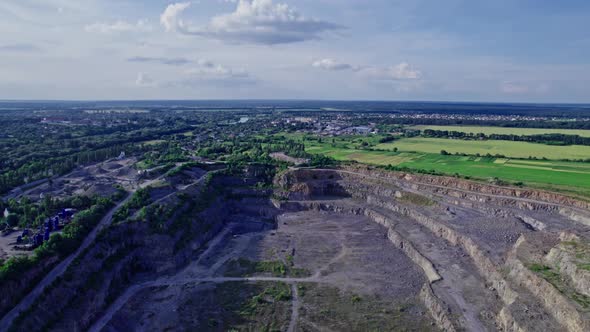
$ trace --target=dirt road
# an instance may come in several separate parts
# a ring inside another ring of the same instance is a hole
[[[78,249],[55,267],[42,279],[30,293],[21,300],[19,304],[6,314],[0,321],[0,331],[6,331],[11,326],[13,321],[18,317],[20,313],[28,309],[44,291],[46,287],[50,285],[67,270],[70,265],[89,245],[93,243],[100,231],[106,227],[111,223],[113,215],[118,209],[130,200],[134,192],[131,192],[128,196],[109,211],[101,220],[98,224],[87,236]],[[159,178],[145,182],[138,187],[142,188],[147,187],[159,180]]]
[[[116,313],[134,296],[139,292],[147,288],[164,286],[185,285],[191,283],[214,283],[237,282],[284,282],[292,285],[293,303],[293,310],[292,319],[297,320],[299,307],[296,283],[316,283],[321,282],[319,272],[310,277],[302,278],[276,277],[214,277],[215,272],[226,262],[236,257],[245,249],[249,242],[249,235],[242,235],[238,245],[227,254],[217,259],[214,264],[207,268],[201,264],[212,252],[219,249],[218,246],[223,245],[223,241],[227,236],[231,235],[233,225],[229,225],[212,240],[209,242],[208,247],[200,256],[197,260],[178,273],[172,276],[167,276],[154,280],[134,285],[128,288],[114,303],[109,306],[101,318],[97,320],[89,330],[91,332],[100,332],[111,320]],[[294,322],[290,322],[293,327],[293,331],[295,327]]]
[[[294,332],[297,326],[297,321],[299,317],[299,312],[300,304],[298,291],[296,283],[291,285],[292,301],[292,312],[290,320],[290,323],[287,331],[290,332]]]

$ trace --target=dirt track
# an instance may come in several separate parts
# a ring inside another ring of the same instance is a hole
[[[177,274],[131,287],[110,306],[99,320],[95,322],[90,331],[112,330],[108,323],[122,310],[127,312],[127,303],[139,294],[147,294],[143,291],[164,286],[171,287],[182,287],[188,284],[219,284],[231,282],[277,282],[290,284],[292,297],[290,318],[287,330],[296,331],[299,322],[310,318],[301,317],[300,309],[306,306],[305,299],[301,299],[297,290],[297,285],[306,284],[328,286],[369,295],[382,294],[394,302],[400,302],[393,295],[415,297],[422,283],[418,272],[402,254],[390,245],[384,237],[384,229],[363,218],[356,217],[344,218],[335,215],[331,217],[306,212],[285,215],[281,217],[277,231],[259,233],[255,232],[240,234],[233,230],[239,225],[231,225],[213,240],[199,259]],[[240,257],[248,259],[269,260],[279,258],[273,255],[267,256],[268,251],[280,252],[286,242],[295,252],[295,265],[310,269],[310,276],[305,277],[273,276],[264,275],[237,277],[224,276],[229,262]],[[369,266],[363,266],[359,263],[366,260],[367,254],[377,259]],[[167,310],[176,305],[171,303],[162,303],[161,310]],[[382,264],[381,259],[392,260],[392,264]],[[391,284],[391,277],[408,281],[395,281]],[[326,241],[328,235],[333,235],[333,240]],[[132,309],[141,313],[141,308]],[[316,321],[310,324],[322,324]],[[326,240],[318,241],[319,237]],[[288,237],[292,241],[285,241]]]
[[[450,178],[442,181],[425,175],[425,181],[450,182],[445,186],[422,182],[411,176],[380,176],[380,172],[356,172],[345,170],[328,170],[306,169],[286,174],[278,183],[291,188],[285,195],[292,200],[281,205],[287,207],[370,216],[375,221],[390,228],[392,242],[401,247],[413,249],[406,251],[416,264],[423,266],[425,274],[432,263],[442,279],[434,278],[429,292],[423,298],[439,325],[449,329],[488,330],[507,329],[536,330],[540,328],[551,331],[556,330],[586,331],[589,327],[585,307],[588,300],[578,282],[590,276],[560,268],[561,263],[551,259],[549,253],[569,245],[587,247],[589,231],[587,221],[588,211],[574,206],[583,204],[564,197],[560,198],[564,204],[535,199],[519,197],[521,191],[471,183]],[[590,259],[578,250],[577,265]],[[461,189],[469,186],[482,187],[482,193]],[[575,215],[564,214],[562,210],[576,211]],[[551,274],[537,272],[540,266]],[[510,192],[509,196],[489,192]],[[552,275],[559,276],[559,281],[549,279]],[[543,195],[529,191],[527,195],[536,196]],[[335,195],[351,198],[328,198]],[[544,194],[543,198],[558,197]]]
[[[26,297],[21,300],[19,304],[6,314],[0,321],[0,331],[6,331],[11,326],[13,321],[24,311],[30,307],[40,295],[42,295],[46,287],[50,285],[59,277],[63,275],[73,261],[89,246],[93,243],[100,231],[106,227],[111,223],[113,215],[118,209],[130,200],[133,195],[133,190],[128,196],[109,211],[101,220],[98,224],[88,235],[84,240],[79,248],[50,271],[35,287]],[[143,183],[138,187],[143,188],[147,187],[160,179],[155,179]]]
[[[237,205],[220,205],[220,209],[231,210],[203,251],[176,268],[160,273],[141,276],[131,287],[120,289],[118,298],[106,305],[89,322],[91,331],[147,330],[225,330],[236,327],[248,329],[272,328],[286,331],[351,330],[391,329],[428,330],[432,329],[482,331],[517,328],[524,330],[560,330],[585,331],[586,313],[580,305],[586,283],[571,282],[572,278],[586,278],[575,267],[584,252],[574,248],[584,248],[590,230],[584,223],[561,213],[561,208],[567,208],[583,215],[589,212],[569,205],[521,197],[473,192],[455,187],[412,182],[416,179],[392,178],[341,170],[310,170],[304,169],[277,181],[275,193],[279,198],[271,205],[263,198],[239,198]],[[544,275],[531,269],[536,264],[560,274],[560,285],[547,282]],[[266,217],[269,208],[274,212],[276,228],[271,229]],[[278,299],[267,295],[280,290],[285,293]],[[565,258],[569,270],[560,270]],[[233,193],[248,193],[242,189]]]

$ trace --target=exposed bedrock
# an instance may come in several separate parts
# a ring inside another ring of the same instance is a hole
[[[355,187],[359,187],[364,184],[372,184],[375,190],[391,190],[417,192],[427,197],[437,197],[446,201],[471,207],[475,205],[490,210],[496,207],[496,213],[508,213],[502,211],[508,208],[526,211],[536,211],[542,213],[549,213],[563,216],[585,226],[590,226],[590,203],[561,194],[539,190],[496,186],[457,178],[383,171],[364,167],[349,167],[338,170],[334,175],[332,170],[297,170],[298,174],[286,173],[278,182],[282,185],[296,184],[308,189],[297,192],[291,198],[298,199],[306,195],[318,195],[322,194],[341,195],[350,194],[349,188],[344,188],[328,184],[322,184],[320,180],[340,179],[353,181]],[[373,194],[386,194],[386,192],[379,193],[373,192]]]
[[[588,215],[587,204],[562,195],[539,191],[491,186],[457,179],[407,175],[347,169],[343,170],[296,170],[284,174],[276,183],[286,190],[277,194],[289,200],[280,205],[285,208],[305,208],[367,215],[373,220],[389,228],[387,237],[420,267],[432,285],[428,285],[432,296],[426,290],[422,299],[440,327],[448,331],[452,325],[469,330],[485,329],[489,330],[498,329],[509,331],[590,331],[588,311],[586,305],[589,279],[585,269],[580,268],[579,254],[559,246],[559,230],[566,230],[576,233],[572,235],[582,243],[587,243],[588,229],[583,218]],[[483,321],[482,316],[491,316],[497,325],[479,324],[468,313],[450,309],[461,308],[461,302],[472,300],[465,291],[454,298],[445,294],[444,289],[435,287],[440,279],[445,284],[445,270],[473,264],[478,271],[470,272],[476,279],[481,277],[480,291],[493,291],[494,296],[488,297],[490,312],[482,309],[476,319]],[[431,234],[464,251],[471,263],[449,263],[428,252],[428,246],[418,240],[417,232]],[[551,264],[563,280],[567,279],[563,286],[550,279],[552,275],[534,271],[538,264]],[[454,321],[448,311],[464,316]],[[537,239],[531,244],[527,242],[528,237]],[[482,233],[475,228],[484,229]]]
[[[518,332],[524,332],[528,331],[528,329],[521,327],[517,321],[513,316],[508,306],[503,307],[496,318],[499,324],[499,325],[503,327],[505,331]]]
[[[590,324],[586,317],[576,308],[574,303],[566,298],[563,294],[547,281],[533,272],[522,264],[518,259],[511,259],[507,261],[506,267],[510,269],[508,277],[520,286],[529,290],[544,306],[558,322],[570,331],[590,331]]]
[[[13,330],[87,330],[129,288],[183,271],[187,264],[199,260],[208,242],[222,232],[228,224],[244,227],[272,227],[270,221],[280,214],[301,210],[319,211],[332,218],[338,213],[363,217],[339,216],[327,223],[328,217],[318,216],[317,222],[334,243],[353,243],[350,238],[384,242],[388,245],[379,250],[401,256],[406,264],[396,270],[406,275],[410,269],[414,297],[418,294],[428,312],[442,331],[590,331],[590,246],[588,241],[590,230],[584,218],[590,214],[585,203],[562,195],[519,188],[505,188],[457,179],[349,168],[344,170],[290,170],[277,177],[274,191],[259,188],[255,168],[250,175],[225,175],[218,177],[201,194],[216,193],[215,197],[176,204],[180,196],[171,194],[168,206],[178,210],[164,224],[146,220],[132,220],[111,226],[47,291],[14,326]],[[363,255],[356,267],[362,272],[368,265],[395,266],[359,248],[355,254]],[[363,219],[363,228],[355,229],[353,237],[340,236],[333,238],[335,229],[344,234],[342,221]],[[290,238],[271,233],[266,241],[279,243],[290,253]],[[177,218],[188,205],[202,203],[202,208],[187,218]],[[392,289],[391,275],[384,273],[382,290]],[[288,223],[289,235],[301,233],[294,219]],[[408,288],[408,283],[398,282],[396,290]],[[196,192],[183,192],[184,196],[198,198]],[[248,237],[231,237],[238,243]],[[370,227],[378,229],[368,238]],[[367,282],[363,273],[358,282]],[[309,242],[312,234],[302,235]]]
[[[564,245],[560,245],[551,249],[545,258],[548,263],[554,266],[560,266],[560,270],[578,292],[587,296],[590,296],[590,270],[582,268],[578,262],[577,254]]]
[[[388,232],[388,237],[390,241],[401,249],[418,265],[422,268],[424,272],[430,283],[437,281],[442,279],[431,262],[416,250],[413,245],[409,242],[404,240],[401,235],[392,228],[390,228]]]
[[[584,214],[570,208],[560,208],[559,213],[564,216],[565,216],[570,219],[578,222],[587,226],[590,226],[590,217],[588,214]]]
[[[432,289],[430,284],[424,284],[424,285],[420,293],[420,298],[437,324],[438,327],[447,332],[456,331],[457,329],[450,318],[448,309],[440,300],[434,293]]]
[[[562,245],[558,236],[551,234],[533,234],[526,236],[522,236],[509,254],[506,266],[509,270],[508,279],[529,290],[561,324],[571,331],[590,331],[590,321],[584,307],[575,300],[580,296],[587,295],[589,289],[582,286],[588,285],[588,275],[576,274],[578,269],[573,267],[573,258],[565,250],[559,249]],[[540,274],[528,268],[525,264],[530,265],[534,262],[548,263],[548,265],[537,263],[536,269]],[[551,263],[560,268],[550,272]],[[543,255],[551,248],[548,255]]]
[[[359,166],[361,167],[351,167],[344,169],[347,171],[396,180],[397,181],[421,185],[429,185],[438,186],[442,189],[457,189],[482,194],[528,199],[555,204],[590,210],[590,203],[557,193],[540,190],[516,187],[499,186],[444,176],[435,176],[423,174],[412,174],[401,172],[391,172],[370,168]]]
[[[442,279],[438,273],[430,260],[423,255],[408,241],[403,238],[398,232],[394,230],[394,221],[382,214],[370,208],[352,207],[340,204],[333,204],[329,202],[290,202],[292,203],[283,204],[283,208],[294,209],[299,210],[304,209],[360,215],[365,215],[375,222],[387,228],[387,237],[394,245],[400,249],[417,265],[422,269],[428,281],[423,287],[420,293],[420,298],[438,326],[444,331],[455,331],[457,330],[450,317],[450,311],[447,305],[440,300],[434,293],[430,285],[431,284]]]

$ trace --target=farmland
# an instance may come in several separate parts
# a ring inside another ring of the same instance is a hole
[[[495,134],[510,135],[531,135],[554,134],[577,135],[583,137],[590,137],[590,130],[561,129],[539,128],[516,128],[504,127],[482,126],[454,126],[432,125],[411,126],[411,129],[424,130],[428,129],[433,130],[462,132],[475,134],[480,133],[487,135]]]
[[[412,138],[402,139],[393,143],[377,144],[376,148],[388,148],[392,151],[380,150],[361,149],[362,141],[374,142],[377,137],[357,137],[337,138],[333,141],[324,139],[321,143],[311,137],[302,138],[305,143],[307,152],[326,155],[341,161],[356,161],[362,163],[381,166],[390,165],[426,171],[434,171],[450,175],[456,174],[484,180],[494,178],[515,183],[523,182],[530,186],[568,192],[587,196],[590,188],[590,164],[552,160],[529,160],[505,158],[450,155],[441,155],[439,151],[445,149],[451,150],[443,143],[454,143],[456,140],[442,140],[438,145],[432,141],[429,147],[433,152],[417,151],[416,144],[411,142],[424,140],[420,138]],[[535,145],[545,148],[552,147],[538,144],[515,142],[501,142]],[[487,143],[474,141],[456,141],[468,143]],[[394,152],[393,147],[398,147],[398,151]]]
[[[396,147],[401,151],[433,153],[440,153],[441,150],[445,150],[451,153],[479,154],[484,155],[489,154],[494,155],[498,154],[514,158],[526,158],[530,157],[551,159],[555,160],[566,159],[586,159],[590,157],[590,146],[580,146],[576,145],[566,146],[556,146],[533,143],[495,140],[484,140],[480,141],[436,138],[427,138],[418,137],[414,138],[404,138],[391,143],[379,144],[375,148],[379,149],[390,150]]]

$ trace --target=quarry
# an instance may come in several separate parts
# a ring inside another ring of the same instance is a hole
[[[100,232],[95,241],[23,311],[10,322],[10,330],[101,331],[366,331],[370,330],[453,331],[590,331],[590,204],[565,195],[525,188],[500,186],[456,178],[386,171],[366,166],[347,166],[331,169],[291,168],[273,174],[263,166],[250,165],[241,170],[189,167],[161,177],[162,184],[150,189],[152,214],[112,224],[107,231]]]
[[[137,170],[133,167],[137,162],[136,158],[117,158],[97,163],[93,163],[78,168],[72,172],[62,176],[58,176],[46,181],[41,181],[33,186],[29,185],[13,189],[10,194],[5,196],[4,199],[19,197],[27,197],[34,201],[40,200],[43,196],[48,195],[57,198],[75,195],[84,195],[88,196],[96,194],[103,195],[107,195],[113,193],[116,189],[116,185],[127,189],[137,185],[137,183],[147,171],[141,172]]]

